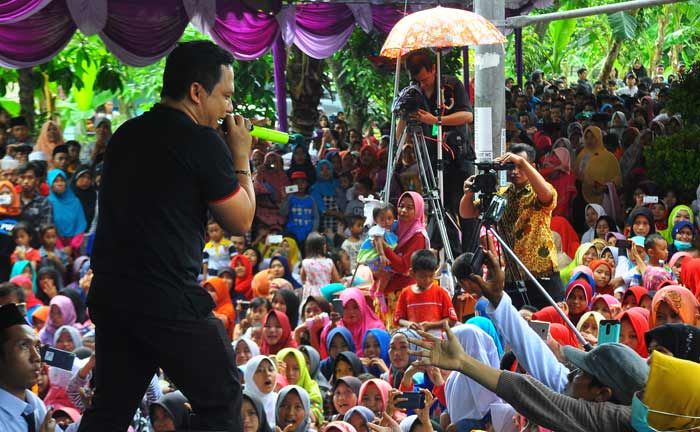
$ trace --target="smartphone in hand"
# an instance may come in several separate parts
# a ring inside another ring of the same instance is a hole
[[[397,408],[414,410],[417,409],[425,409],[425,395],[421,392],[403,392],[398,398],[406,399],[405,401],[397,402],[396,405]]]

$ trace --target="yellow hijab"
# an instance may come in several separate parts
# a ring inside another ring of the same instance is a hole
[[[687,418],[679,416],[700,417],[700,364],[693,362],[676,358],[654,351],[651,356],[649,376],[642,401],[649,407],[648,424],[658,430],[687,430],[693,428],[700,428],[700,420]],[[660,414],[653,411],[659,411],[675,415]]]
[[[576,159],[575,168],[577,176],[582,183],[582,192],[586,203],[601,204],[603,196],[602,192],[596,190],[596,183],[603,184],[612,182],[618,186],[622,186],[622,178],[619,163],[616,157],[604,147],[602,131],[597,126],[589,126],[584,133],[584,141],[587,134],[591,134],[594,140],[593,144],[582,149]]]

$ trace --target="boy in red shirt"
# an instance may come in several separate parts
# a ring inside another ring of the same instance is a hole
[[[402,327],[429,332],[441,333],[445,321],[452,327],[457,321],[457,316],[449,295],[447,291],[436,283],[434,277],[439,265],[437,257],[432,251],[426,249],[415,252],[411,258],[411,264],[410,275],[416,280],[416,284],[403,289],[399,296],[394,317],[394,323]]]

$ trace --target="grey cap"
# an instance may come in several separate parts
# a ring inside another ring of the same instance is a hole
[[[598,346],[590,352],[585,352],[569,346],[563,348],[564,355],[574,365],[595,378],[603,384],[611,388],[615,399],[621,404],[630,405],[632,401],[634,393],[643,389],[646,384],[649,370],[646,360],[640,357],[637,353],[627,346],[619,343],[610,343]]]

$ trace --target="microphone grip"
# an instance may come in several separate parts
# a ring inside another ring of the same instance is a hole
[[[269,141],[277,144],[286,145],[289,141],[289,134],[287,133],[271,129],[254,126],[252,124],[248,126],[251,136],[252,136],[265,141]]]

